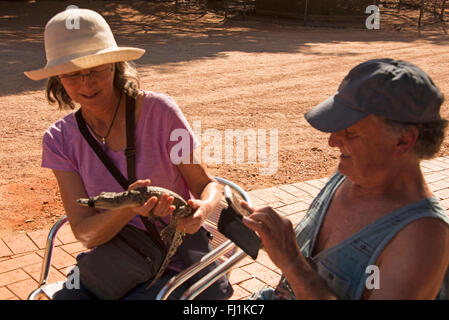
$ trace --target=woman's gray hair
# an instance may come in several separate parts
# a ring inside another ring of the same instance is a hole
[[[417,128],[418,133],[418,137],[414,147],[413,146],[413,151],[420,161],[430,159],[436,156],[440,149],[444,140],[446,129],[448,125],[448,121],[442,118],[439,120],[429,122],[417,123],[410,123],[391,120],[383,118],[383,121],[392,132],[399,133],[407,132],[412,126]]]
[[[140,88],[140,82],[137,70],[134,64],[131,62],[124,61],[115,63],[116,68],[114,79],[114,87],[118,89],[129,96],[136,97]],[[75,109],[76,107],[74,102],[67,93],[62,84],[58,76],[53,76],[48,79],[46,87],[46,94],[47,100],[51,103],[57,102],[60,110],[67,109]]]

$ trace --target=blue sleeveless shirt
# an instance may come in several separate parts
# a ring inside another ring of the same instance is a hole
[[[426,217],[438,218],[449,224],[449,219],[435,198],[427,198],[403,207],[380,218],[335,246],[320,252],[316,255],[311,256],[317,235],[333,196],[340,185],[346,177],[337,172],[328,182],[312,203],[306,215],[295,228],[296,237],[301,251],[304,256],[326,282],[328,286],[339,299],[360,299],[365,287],[369,274],[367,267],[374,264],[382,251],[392,238],[407,225],[414,220]],[[252,296],[256,299],[296,299],[286,279],[282,277],[276,289],[264,289]],[[449,299],[449,267],[436,299]]]

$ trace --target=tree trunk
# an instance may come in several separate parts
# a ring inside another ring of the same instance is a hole
[[[308,2],[310,1],[306,0],[305,4],[304,19],[304,24],[305,26],[307,22],[308,8]]]
[[[247,0],[244,0],[243,3],[244,8],[243,9],[243,15],[245,21],[246,19],[246,14],[247,4]]]
[[[228,1],[226,0],[224,1],[225,7],[225,19],[227,19],[228,15]]]
[[[419,19],[418,24],[418,31],[420,31],[421,27],[422,20],[424,9],[424,4],[425,0],[421,0],[420,11]]]
[[[443,0],[442,6],[441,13],[439,17],[442,22],[444,20],[444,16],[445,10],[446,0]]]

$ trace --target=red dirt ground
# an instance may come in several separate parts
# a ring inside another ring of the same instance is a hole
[[[93,9],[101,13],[109,22],[119,45],[145,48],[147,52],[138,63],[144,89],[167,93],[177,101],[192,126],[195,121],[201,121],[201,134],[210,129],[217,129],[224,139],[226,129],[278,130],[278,170],[273,175],[259,175],[260,164],[248,164],[245,155],[245,164],[227,164],[215,165],[209,164],[211,173],[233,180],[249,190],[328,176],[335,170],[337,152],[327,146],[327,136],[312,129],[304,119],[303,114],[315,105],[334,93],[345,74],[355,65],[370,58],[388,57],[407,60],[417,64],[430,74],[445,95],[449,97],[449,39],[442,24],[435,22],[427,15],[421,35],[416,30],[417,13],[404,11],[399,15],[387,10],[381,11],[381,30],[369,30],[357,25],[333,27],[306,27],[295,21],[250,16],[247,20],[237,19],[224,20],[220,15],[191,8],[175,13],[170,5],[143,1],[76,1],[77,6]],[[0,238],[12,233],[47,228],[64,213],[55,180],[50,171],[40,168],[42,134],[49,125],[67,113],[46,102],[43,90],[46,82],[34,82],[23,76],[23,71],[38,68],[45,64],[43,33],[45,23],[54,15],[73,3],[66,1],[12,2],[0,1],[0,55],[2,63],[0,94]],[[440,155],[449,155],[449,145],[447,138]],[[443,106],[442,114],[448,117],[448,103]],[[202,140],[206,148],[209,142]]]

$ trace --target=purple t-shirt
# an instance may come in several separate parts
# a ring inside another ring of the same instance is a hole
[[[167,95],[145,91],[142,108],[135,132],[136,158],[136,179],[151,179],[151,185],[163,187],[173,191],[180,195],[186,200],[192,197],[180,172],[171,159],[177,160],[191,153],[199,144],[190,126],[175,101]],[[81,177],[88,196],[95,196],[104,191],[111,192],[120,192],[124,190],[109,172],[84,138],[78,128],[74,113],[71,113],[49,127],[44,135],[43,140],[42,167],[58,170],[77,172]],[[126,157],[123,150],[115,152],[105,147],[91,131],[94,137],[104,149],[109,157],[125,177],[127,177]],[[141,229],[145,229],[138,215],[128,222]],[[172,259],[171,269],[179,269],[175,267],[177,259]],[[167,224],[171,217],[167,216],[163,218]],[[157,225],[160,232],[162,226]]]

